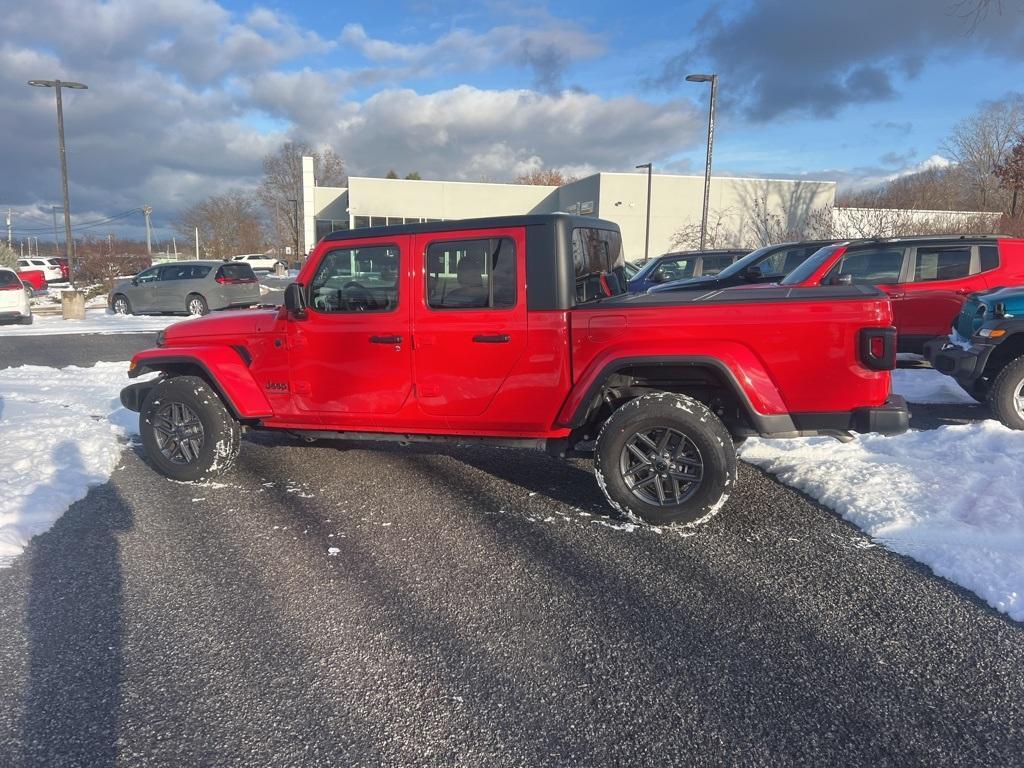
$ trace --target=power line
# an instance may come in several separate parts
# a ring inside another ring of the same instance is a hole
[[[143,207],[137,207],[111,216],[107,218],[79,223],[73,225],[75,230],[80,230],[106,226],[108,224],[120,221],[130,216],[143,212]],[[39,232],[52,232],[52,227],[44,227],[14,227],[13,231],[23,234],[27,234]]]

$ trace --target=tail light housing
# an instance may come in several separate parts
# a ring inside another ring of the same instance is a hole
[[[870,370],[893,370],[896,366],[897,332],[895,327],[889,327],[880,328],[863,328],[859,334],[859,356],[862,364]]]
[[[234,278],[226,277],[222,275],[215,276],[215,281],[220,284],[227,284],[232,285],[257,283],[257,278]]]

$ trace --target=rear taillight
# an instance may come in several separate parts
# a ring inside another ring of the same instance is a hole
[[[214,280],[220,284],[229,284],[233,285],[242,284],[250,284],[258,282],[255,278],[230,278],[222,276],[217,276]]]
[[[893,370],[896,366],[897,332],[893,326],[884,328],[866,328],[861,330],[859,336],[859,354],[862,364],[870,370]]]
[[[216,282],[220,284],[228,284],[232,281],[230,279],[222,276],[217,276],[215,279]]]

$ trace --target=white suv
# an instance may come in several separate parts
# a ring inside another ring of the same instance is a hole
[[[30,325],[33,321],[28,290],[14,271],[8,269],[0,268],[0,321],[12,321]]]
[[[44,279],[48,282],[61,282],[63,278],[61,269],[58,264],[50,259],[32,257],[34,258],[23,258],[17,260],[17,266],[19,270],[40,270],[44,272]]]
[[[233,257],[233,261],[240,261],[247,264],[254,270],[260,270],[273,271],[279,263],[286,267],[286,264],[278,259],[264,254],[244,254]]]

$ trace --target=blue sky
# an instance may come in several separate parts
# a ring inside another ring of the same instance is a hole
[[[682,81],[688,71],[715,71],[721,78],[714,168],[721,174],[832,178],[853,189],[934,161],[953,126],[988,101],[1024,89],[1024,4],[1011,0],[979,20],[962,15],[973,0],[835,0],[760,0],[756,2],[448,2],[339,3],[308,0],[277,5],[223,0],[41,0],[0,2],[0,128],[7,139],[0,148],[0,205],[11,205],[30,222],[48,212],[58,189],[52,125],[52,96],[24,86],[26,78],[60,76],[89,82],[90,91],[68,97],[67,114],[73,206],[80,217],[106,215],[149,202],[164,228],[177,210],[208,194],[256,184],[262,156],[290,137],[333,147],[344,156],[352,174],[419,171],[427,178],[506,180],[539,166],[557,167],[578,174],[599,170],[627,170],[650,159],[663,171],[702,172],[707,87]]]

